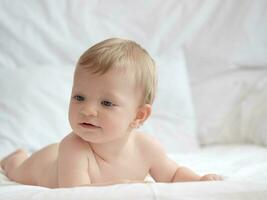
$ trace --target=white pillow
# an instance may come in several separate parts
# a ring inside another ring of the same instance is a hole
[[[242,137],[246,141],[267,146],[267,70],[265,71],[257,81],[255,85],[253,85],[253,86],[249,92],[249,93],[242,103],[241,107],[242,109],[242,118],[241,131]]]
[[[172,153],[193,151],[198,148],[198,143],[196,135],[196,121],[191,96],[186,67],[185,59],[182,51],[177,51],[170,54],[158,56],[153,56],[157,64],[158,76],[158,88],[151,116],[140,129],[156,137],[164,146],[168,153]]]
[[[24,66],[19,68],[0,68],[0,89],[2,97],[0,99],[0,119],[1,123],[0,138],[1,154],[7,153],[16,148],[21,147],[26,149],[32,152],[42,147],[47,144],[59,141],[65,134],[69,133],[70,129],[68,122],[68,104],[70,96],[72,81],[72,75],[73,67],[68,67]]]
[[[71,131],[68,121],[68,107],[71,90],[73,72],[74,68],[70,67],[47,66],[39,67],[28,66],[19,68],[4,68],[0,69],[0,89],[2,96],[0,99],[0,117],[1,121],[0,138],[0,146],[4,149],[6,153],[19,147],[25,148],[31,152],[37,150],[50,143],[57,142],[63,137]],[[190,96],[190,92],[187,80],[185,65],[182,54],[177,53],[175,57],[162,56],[155,59],[158,63],[159,83],[159,87],[151,119],[146,123],[142,129],[158,138],[170,154],[182,150],[186,151],[196,149],[197,145],[195,134],[195,127],[194,114]]]
[[[267,144],[266,132],[267,112],[267,93],[266,88],[267,74],[266,70],[240,68],[236,67],[236,69],[228,70],[228,72],[223,72],[201,81],[196,85],[194,87],[195,102],[197,111],[198,125],[198,133],[201,144],[205,145],[217,143],[223,144],[228,143],[246,143]]]

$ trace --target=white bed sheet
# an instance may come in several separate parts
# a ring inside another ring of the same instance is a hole
[[[129,200],[134,199],[142,200],[175,199],[197,200],[204,199],[206,200],[211,199],[216,200],[221,199],[225,199],[229,200],[233,199],[238,200],[240,199],[267,200],[267,148],[251,145],[217,145],[204,148],[194,153],[170,155],[174,160],[181,164],[189,167],[199,173],[215,172],[227,177],[224,181],[208,182],[195,182],[168,184],[164,183],[130,184],[120,184],[111,186],[99,187],[84,187],[52,189],[34,186],[27,186],[15,183],[8,180],[2,172],[0,175],[0,199],[14,199],[62,199],[66,200],[77,199],[125,199]]]

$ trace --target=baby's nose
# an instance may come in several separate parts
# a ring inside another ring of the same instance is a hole
[[[81,108],[81,114],[85,115],[86,116],[97,116],[97,109],[93,107],[95,106],[90,105],[86,106],[85,106]]]

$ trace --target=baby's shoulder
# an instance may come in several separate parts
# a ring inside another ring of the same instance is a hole
[[[146,133],[137,131],[135,134],[135,139],[138,149],[139,147],[142,151],[143,152],[149,154],[149,156],[154,155],[159,152],[164,151],[164,150],[161,144],[157,139],[150,135]]]
[[[135,139],[138,144],[147,144],[155,142],[156,140],[155,138],[147,133],[139,131],[137,131],[133,134],[135,135]]]
[[[64,137],[61,141],[59,145],[59,149],[70,151],[79,151],[88,149],[88,144],[85,142],[79,137],[74,133],[72,132]]]

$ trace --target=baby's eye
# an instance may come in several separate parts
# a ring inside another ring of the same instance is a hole
[[[110,101],[105,100],[101,102],[101,106],[102,105],[106,107],[110,107],[115,105]]]
[[[75,95],[73,98],[78,101],[84,101],[84,97],[79,95]]]

